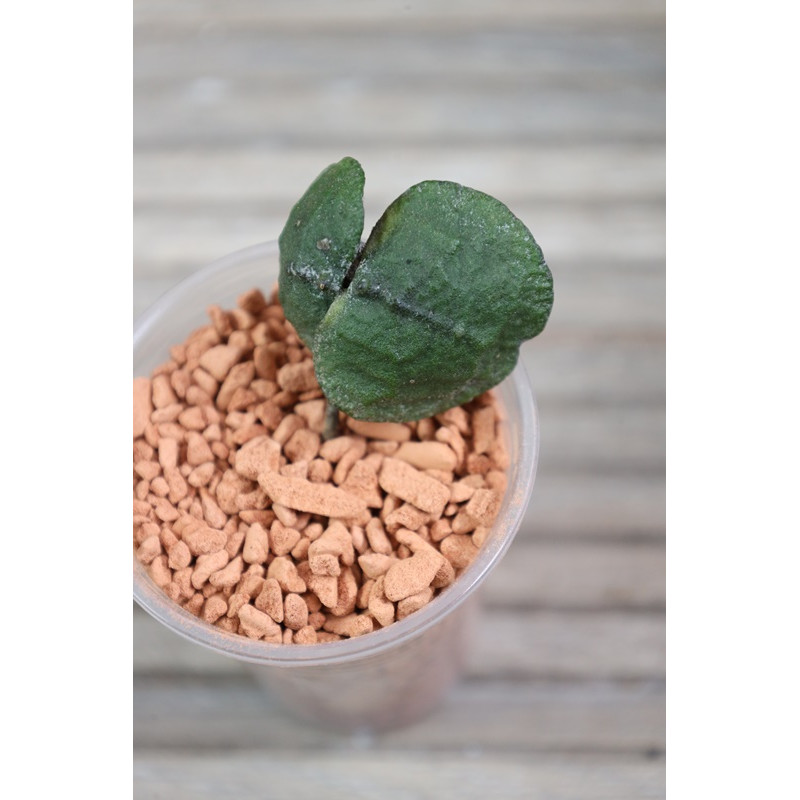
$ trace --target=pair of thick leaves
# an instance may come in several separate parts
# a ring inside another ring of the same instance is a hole
[[[430,416],[466,402],[496,385],[515,368],[521,343],[543,331],[553,303],[552,276],[530,231],[499,201],[483,193],[452,182],[426,181],[411,187],[388,207],[362,248],[364,172],[356,159],[346,158],[323,171],[292,210],[281,236],[279,296],[286,315],[312,353],[318,380],[329,402],[355,418],[382,421],[409,421]]]

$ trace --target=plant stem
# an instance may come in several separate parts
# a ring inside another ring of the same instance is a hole
[[[339,409],[329,401],[327,402],[323,433],[323,439],[328,440],[334,438],[339,435]]]

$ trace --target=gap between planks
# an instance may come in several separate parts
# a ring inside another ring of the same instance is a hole
[[[514,680],[558,679],[571,681],[604,680],[613,681],[664,680],[665,625],[664,614],[660,612],[633,614],[613,612],[540,611],[510,612],[488,608],[480,611],[481,625],[474,628],[470,642],[467,676],[489,680],[494,677],[513,676]],[[142,611],[134,615],[134,668],[136,672],[160,674],[171,673],[203,674],[206,670],[234,674],[241,665],[236,661],[187,642]]]
[[[488,4],[479,0],[461,0],[456,10],[450,0],[433,0],[414,6],[403,0],[366,4],[357,0],[339,0],[335,3],[318,0],[307,0],[301,6],[290,0],[274,0],[266,5],[262,0],[229,0],[222,6],[212,0],[135,0],[133,6],[136,34],[147,31],[182,30],[196,34],[217,28],[232,33],[238,30],[248,31],[262,27],[282,32],[315,30],[332,36],[341,30],[363,33],[391,29],[419,32],[439,31],[444,35],[460,35],[464,30],[502,28],[518,29],[528,25],[556,25],[593,31],[605,27],[617,28],[623,26],[664,28],[665,6],[657,0],[539,0],[535,3],[521,3],[515,0],[501,0]]]
[[[182,88],[174,91],[140,92],[135,94],[134,147],[226,145],[247,146],[277,142],[308,145],[315,143],[357,146],[362,142],[383,142],[386,147],[400,143],[461,144],[491,141],[497,146],[515,143],[564,142],[663,141],[664,121],[664,93],[638,89],[591,89],[510,91],[486,93],[479,103],[471,89],[431,91],[421,95],[409,91],[366,88],[354,94],[333,94],[320,90],[300,90],[289,95],[267,85],[257,92],[231,88],[210,104],[195,104]]]
[[[369,86],[387,89],[412,89],[419,93],[470,86],[476,96],[509,90],[594,88],[600,90],[638,87],[661,91],[665,77],[663,32],[657,30],[629,32],[533,29],[477,30],[451,37],[424,31],[412,33],[389,29],[367,38],[352,32],[341,32],[332,38],[310,29],[286,34],[265,29],[242,32],[215,31],[201,36],[136,36],[133,67],[134,91],[143,93],[190,88],[197,101],[209,101],[234,84],[240,90],[253,91],[275,86],[288,93],[315,88],[336,94],[346,90],[352,94]]]
[[[422,749],[409,753],[379,753],[361,749],[356,741],[343,744],[341,753],[276,753],[252,748],[232,754],[228,752],[180,753],[157,750],[137,750],[133,766],[134,793],[138,797],[168,797],[172,800],[212,800],[234,796],[239,800],[306,800],[353,800],[357,798],[379,798],[383,800],[408,800],[413,797],[430,800],[602,800],[636,800],[665,797],[665,762],[662,756],[579,755],[516,753],[489,753],[477,748],[459,752],[433,753]]]
[[[488,146],[425,147],[410,145],[393,148],[390,159],[383,146],[364,146],[352,154],[332,145],[324,148],[286,148],[265,146],[258,148],[196,147],[178,151],[145,150],[134,155],[134,202],[141,211],[153,206],[197,211],[207,206],[227,216],[232,203],[236,214],[247,213],[254,208],[277,211],[296,202],[298,196],[325,167],[349,153],[361,161],[366,175],[365,197],[376,207],[383,207],[413,183],[432,178],[452,180],[502,198],[507,203],[532,202],[539,198],[551,203],[588,204],[592,201],[663,202],[665,190],[665,152],[661,144],[638,145],[623,141],[604,144],[548,144],[537,147],[515,145],[496,152]]]
[[[632,686],[601,684],[571,685],[552,683],[537,685],[463,682],[455,686],[436,711],[414,725],[370,737],[373,752],[418,750],[441,752],[474,748],[496,752],[506,751],[640,754],[664,750],[664,695],[663,686]],[[342,749],[346,735],[295,719],[277,705],[274,698],[249,681],[134,679],[134,748],[161,748],[206,751],[254,748],[288,751],[313,748],[318,752]]]

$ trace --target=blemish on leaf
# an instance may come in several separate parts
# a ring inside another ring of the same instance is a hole
[[[363,245],[363,171],[354,159],[346,158],[324,170],[294,208],[281,239],[280,299],[285,312],[305,344],[313,351],[316,376],[329,402],[356,419],[405,422],[430,416],[466,402],[499,383],[516,365],[520,344],[542,332],[553,303],[552,276],[530,231],[501,201],[476,190],[448,181],[425,181],[404,192],[388,207]],[[305,220],[300,235],[293,235],[293,223],[302,216]]]

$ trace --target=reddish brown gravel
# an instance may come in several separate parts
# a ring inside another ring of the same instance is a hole
[[[133,541],[135,556],[171,599],[208,623],[245,636],[277,644],[312,644],[367,634],[416,612],[454,582],[478,553],[499,510],[507,481],[508,458],[501,433],[502,413],[493,391],[438,416],[406,424],[365,422],[340,415],[341,435],[324,442],[325,401],[315,378],[311,356],[285,318],[274,291],[269,300],[256,288],[239,297],[236,309],[208,308],[209,322],[169,349],[170,358],[150,374],[133,380]]]

